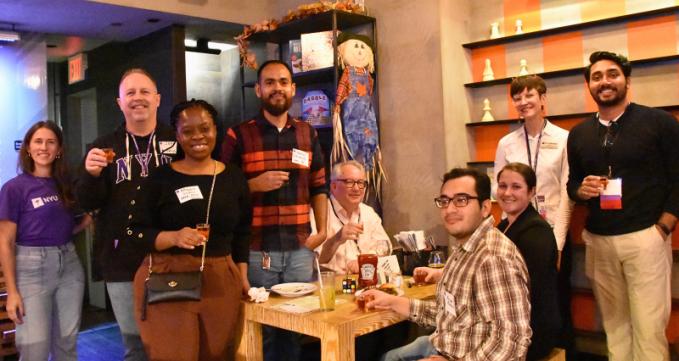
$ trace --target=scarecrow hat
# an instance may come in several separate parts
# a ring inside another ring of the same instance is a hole
[[[361,41],[365,43],[370,47],[374,55],[376,52],[374,42],[368,36],[355,34],[356,33],[345,31],[347,32],[343,32],[337,37],[337,41],[338,45],[339,45],[347,41],[352,39]]]

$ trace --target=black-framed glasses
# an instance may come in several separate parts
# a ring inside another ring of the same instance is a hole
[[[351,188],[355,185],[357,185],[359,189],[364,189],[368,186],[368,182],[363,180],[357,181],[352,180],[348,179],[337,179],[335,180],[344,182],[346,187]]]
[[[470,199],[478,199],[479,197],[474,196],[464,193],[459,193],[450,198],[443,196],[434,199],[435,203],[438,208],[447,208],[451,202],[457,207],[464,207],[468,205]]]
[[[603,147],[612,147],[614,144],[615,139],[615,135],[618,129],[618,123],[616,122],[611,122],[607,128],[606,134],[605,134],[603,143]]]

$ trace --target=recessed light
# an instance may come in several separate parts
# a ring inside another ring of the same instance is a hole
[[[147,22],[152,23],[157,23],[161,20],[157,18],[151,18],[147,20]]]
[[[208,42],[207,44],[209,49],[218,49],[222,51],[227,51],[229,50],[238,47],[235,45],[227,44],[215,42]]]
[[[123,24],[119,22],[116,22],[109,24],[114,27],[119,27],[123,25]]]

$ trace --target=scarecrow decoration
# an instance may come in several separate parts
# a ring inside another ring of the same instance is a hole
[[[371,100],[374,82],[370,74],[374,72],[374,43],[369,37],[349,32],[343,32],[337,38],[339,62],[343,71],[337,90],[333,113],[334,141],[331,157],[333,163],[344,161],[348,157],[355,160],[364,165],[367,172],[367,178],[379,196],[382,177],[386,179],[381,162],[381,153],[379,147],[379,136],[376,118]]]

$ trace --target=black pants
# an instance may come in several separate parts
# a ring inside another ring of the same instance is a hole
[[[561,317],[562,328],[557,337],[557,347],[566,350],[566,361],[572,361],[577,360],[577,353],[575,345],[575,331],[573,325],[571,310],[571,277],[573,257],[573,250],[570,233],[568,233],[564,247],[561,254],[561,266],[557,280],[557,286],[559,309]]]

